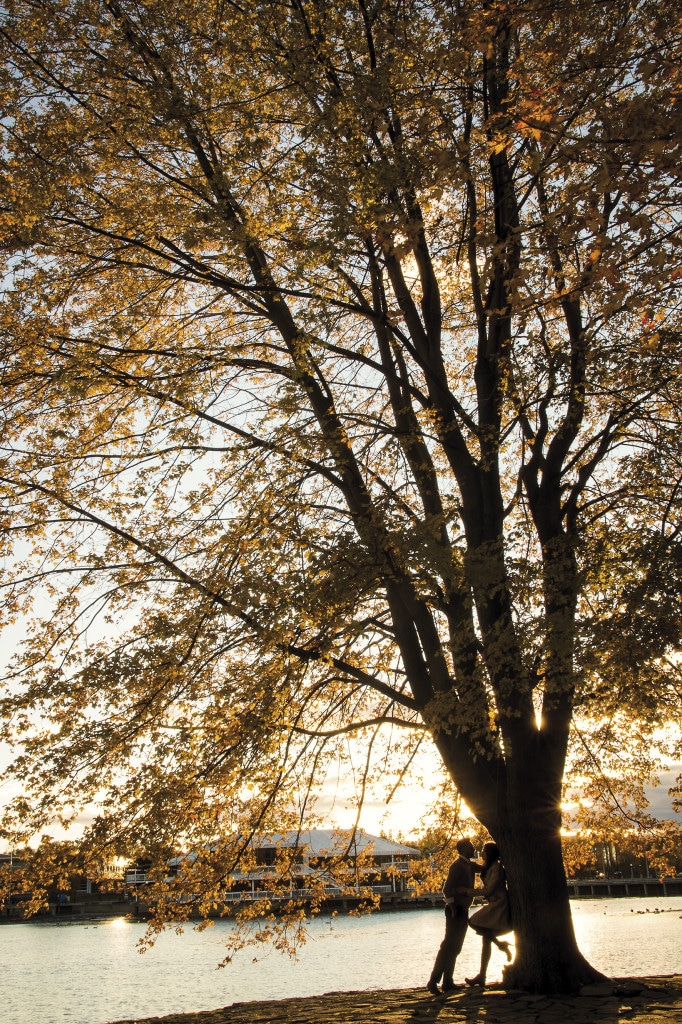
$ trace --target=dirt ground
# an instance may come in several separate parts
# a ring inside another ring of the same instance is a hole
[[[321,996],[235,1004],[205,1012],[175,1014],[152,1018],[139,1018],[115,1024],[626,1024],[682,1024],[682,975],[660,977],[617,979],[609,984],[588,987],[576,996],[546,997],[492,987],[487,989],[465,988],[444,996],[433,997],[424,989],[327,993]]]

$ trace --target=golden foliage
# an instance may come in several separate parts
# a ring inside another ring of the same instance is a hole
[[[145,854],[158,866],[160,919],[179,909],[163,888],[162,865],[176,848],[221,849],[217,879],[230,876],[254,834],[307,820],[316,788],[356,734],[368,753],[357,790],[361,799],[370,780],[404,771],[424,737],[431,737],[466,803],[508,851],[559,836],[561,787],[574,711],[580,723],[618,716],[642,761],[662,724],[680,727],[674,668],[680,641],[680,200],[682,22],[659,0],[403,3],[396,0],[223,4],[117,0],[11,0],[0,15],[0,214],[5,263],[0,326],[3,375],[2,519],[4,624],[22,630],[2,703],[24,792],[4,825],[17,842],[96,803],[83,846]],[[509,875],[527,890],[520,857],[508,856]],[[212,877],[195,901],[200,908],[214,905]]]

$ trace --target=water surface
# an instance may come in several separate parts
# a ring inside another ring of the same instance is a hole
[[[3,1024],[98,1024],[123,1019],[215,1008],[239,1001],[313,995],[330,991],[414,987],[425,985],[442,933],[442,911],[435,909],[385,911],[368,917],[320,917],[311,923],[308,942],[299,952],[298,963],[267,949],[253,963],[253,952],[243,951],[228,967],[217,969],[231,925],[223,920],[202,933],[189,929],[182,935],[163,933],[152,950],[141,956],[136,947],[145,926],[120,919],[95,924],[27,923],[0,926],[0,1018]],[[682,973],[682,897],[658,898],[571,900],[578,944],[592,964],[609,976],[619,976]],[[456,981],[477,972],[480,943],[472,931],[457,962]],[[488,980],[499,980],[505,958],[494,948]]]

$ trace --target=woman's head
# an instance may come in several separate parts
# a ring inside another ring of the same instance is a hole
[[[499,860],[500,852],[497,844],[493,842],[484,844],[482,854],[483,852],[484,869],[488,868],[495,862]]]

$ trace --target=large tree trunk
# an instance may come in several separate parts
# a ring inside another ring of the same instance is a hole
[[[544,744],[539,734],[535,748],[514,752],[509,760],[506,784],[498,795],[497,824],[493,837],[498,843],[507,873],[516,947],[516,961],[505,970],[505,986],[547,992],[572,992],[585,984],[604,979],[583,957],[576,943],[561,847],[561,771],[554,757],[542,755]]]
[[[544,826],[534,828],[528,819],[543,809],[527,804],[524,811],[502,828],[499,836],[495,837],[500,847],[507,874],[516,947],[516,959],[504,972],[505,987],[544,992],[571,992],[588,983],[604,979],[602,975],[588,963],[578,949],[573,927],[570,904],[561,852],[561,843],[558,829],[551,835]]]
[[[589,964],[579,950],[575,936],[561,847],[561,766],[563,759],[547,749],[547,736],[539,732],[523,746],[518,744],[492,775],[486,762],[479,762],[479,770],[458,780],[456,770],[451,773],[469,806],[499,846],[507,874],[516,950],[515,961],[504,970],[505,987],[548,993],[575,992],[583,985],[604,980],[604,976]],[[439,736],[441,753],[444,737]]]

